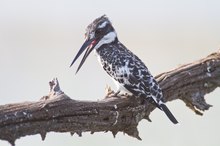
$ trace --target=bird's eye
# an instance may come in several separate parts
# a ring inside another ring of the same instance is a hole
[[[97,29],[95,32],[96,36],[97,35],[101,33],[101,29]]]

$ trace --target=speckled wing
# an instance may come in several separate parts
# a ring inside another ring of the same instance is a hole
[[[155,101],[159,102],[159,101],[162,97],[162,93],[157,83],[154,79],[153,77],[145,66],[146,65],[140,64],[135,64],[129,76],[128,75],[129,79],[128,79],[131,85],[134,85],[132,86],[127,88],[137,88],[132,90],[134,90],[138,92],[138,93],[134,94],[136,95],[144,97],[150,97],[154,98]],[[131,90],[133,89],[129,89]]]

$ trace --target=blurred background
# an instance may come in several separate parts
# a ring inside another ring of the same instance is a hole
[[[102,98],[105,94],[105,87],[108,85],[115,89],[115,87],[112,81],[99,65],[95,56],[91,55],[77,75],[75,73],[79,61],[71,69],[69,66],[73,58],[84,41],[85,28],[96,18],[104,14],[108,16],[112,22],[118,34],[119,40],[144,61],[149,68],[153,75],[172,69],[182,64],[188,63],[204,57],[220,48],[220,1],[194,0],[175,1],[165,0],[141,0],[137,1],[121,0],[122,1],[114,0],[110,1],[98,0],[87,1],[83,0],[78,1],[72,0],[0,0],[0,105],[4,104],[27,101],[36,101],[49,92],[49,87],[48,83],[53,77],[57,77],[64,92],[72,98],[80,100],[91,100],[95,101]],[[140,132],[141,142],[120,132],[114,139],[111,133],[96,133],[92,135],[84,132],[82,138],[75,135],[71,137],[69,133],[49,133],[44,142],[39,135],[24,137],[16,141],[16,146],[46,146],[50,145],[57,146],[63,145],[74,146],[78,145],[82,146],[91,145],[119,146],[124,145],[130,146],[135,145],[144,146],[148,145],[157,146],[173,146],[198,145],[203,146],[210,145],[215,146],[220,145],[219,137],[220,133],[220,119],[219,115],[220,111],[220,89],[217,89],[206,97],[207,103],[215,105],[201,117],[196,115],[189,109],[185,105],[182,101],[175,101],[167,104],[170,109],[179,121],[179,125],[173,125],[166,117],[163,113],[155,109],[151,115],[152,122],[150,123],[145,120],[141,121],[138,127]],[[6,141],[0,141],[0,146],[10,146]]]

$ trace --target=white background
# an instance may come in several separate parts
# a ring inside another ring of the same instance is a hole
[[[4,104],[27,101],[36,101],[49,92],[48,82],[54,77],[58,77],[61,87],[67,95],[75,99],[84,100],[97,100],[102,98],[105,94],[105,86],[110,85],[113,89],[115,87],[112,81],[99,65],[95,56],[92,53],[77,75],[75,73],[79,61],[71,69],[69,66],[73,58],[84,41],[85,28],[96,18],[104,14],[108,16],[112,22],[117,32],[120,41],[143,60],[151,71],[153,75],[172,69],[182,64],[188,63],[206,56],[212,52],[217,51],[220,46],[220,1],[191,0],[179,1],[147,0],[143,1],[115,0],[110,1],[98,0],[87,1],[83,0],[78,1],[70,0],[0,0],[0,104]],[[83,137],[79,137],[75,135],[72,138],[68,132],[64,134],[51,132],[47,136],[45,141],[41,141],[40,135],[28,136],[20,139],[16,141],[16,146],[46,146],[50,145],[57,146],[63,145],[74,146],[78,145],[82,146],[91,145],[119,146],[123,145],[130,146],[137,145],[144,146],[148,145],[157,146],[179,146],[194,145],[205,146],[210,145],[215,146],[220,145],[219,137],[220,133],[220,119],[219,115],[220,111],[220,90],[218,89],[206,96],[206,101],[214,106],[201,117],[196,115],[190,110],[185,105],[182,101],[175,101],[167,104],[170,109],[179,121],[179,125],[173,125],[162,112],[156,110],[151,114],[152,124],[143,119],[139,125],[140,137],[144,140],[140,141],[126,135],[119,133],[114,140],[112,133],[96,133],[92,135],[88,133],[83,133]],[[0,140],[0,146],[9,146],[9,143]]]

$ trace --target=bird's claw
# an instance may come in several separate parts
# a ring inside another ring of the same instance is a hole
[[[113,97],[120,98],[119,93],[120,95],[120,90],[119,90],[115,92],[108,86],[106,88],[106,97],[104,98],[109,98]]]

